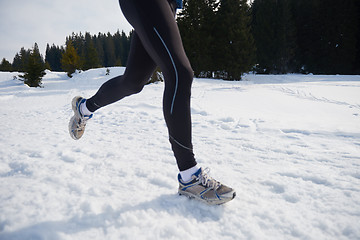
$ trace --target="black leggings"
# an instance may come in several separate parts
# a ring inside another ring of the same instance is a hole
[[[170,142],[180,171],[188,169],[196,165],[192,147],[190,101],[193,72],[188,59],[184,51],[179,31],[174,17],[176,5],[175,0],[119,0],[122,11],[124,15],[135,30],[132,40],[127,66],[124,74],[111,79],[103,84],[95,95],[87,100],[87,108],[91,111],[95,111],[102,107],[115,102],[127,96],[140,92],[158,65],[162,71],[165,79],[165,86],[163,98],[163,112],[168,129]]]

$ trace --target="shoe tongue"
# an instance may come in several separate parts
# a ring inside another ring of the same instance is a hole
[[[196,175],[194,176],[199,177],[200,173],[201,175],[202,169],[203,168],[199,168],[199,170],[192,175]]]

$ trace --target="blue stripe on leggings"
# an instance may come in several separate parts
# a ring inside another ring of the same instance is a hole
[[[161,41],[168,53],[172,63],[175,71],[175,75],[176,79],[175,89],[172,101],[170,113],[171,114],[173,113],[173,109],[176,96],[178,87],[178,74],[174,61],[170,52],[163,39],[159,33],[154,26],[154,30],[156,34],[157,34]]]

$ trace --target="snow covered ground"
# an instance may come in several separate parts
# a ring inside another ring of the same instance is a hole
[[[199,165],[211,168],[211,176],[237,189],[237,197],[226,205],[210,206],[177,195],[177,168],[171,151],[161,107],[163,83],[148,85],[141,93],[99,110],[89,123],[82,139],[75,141],[68,134],[68,121],[72,114],[69,101],[76,95],[91,96],[105,80],[123,72],[123,68],[111,68],[110,76],[105,75],[106,69],[97,69],[83,72],[68,80],[65,73],[48,72],[43,81],[43,88],[29,88],[13,78],[17,73],[0,73],[0,240],[27,239],[43,240],[114,239],[322,239],[360,239],[360,76],[264,75],[248,75],[240,82],[200,79],[194,79],[192,99],[193,127],[193,142]]]

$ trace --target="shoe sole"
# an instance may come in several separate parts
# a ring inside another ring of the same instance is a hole
[[[69,133],[72,139],[73,138],[74,140],[78,140],[80,139],[82,135],[78,138],[73,134],[72,128],[72,124],[75,118],[77,117],[78,113],[76,108],[76,104],[77,104],[79,98],[83,98],[79,96],[77,96],[73,98],[71,103],[72,109],[74,113],[74,116],[72,116],[69,122],[68,129],[69,129]]]
[[[210,205],[221,205],[230,201],[234,199],[236,195],[236,192],[234,191],[229,193],[230,197],[216,200],[210,201],[202,198],[197,195],[195,195],[186,191],[182,191],[180,190],[179,189],[178,194],[181,195],[188,197],[190,199],[194,199],[207,204]]]

